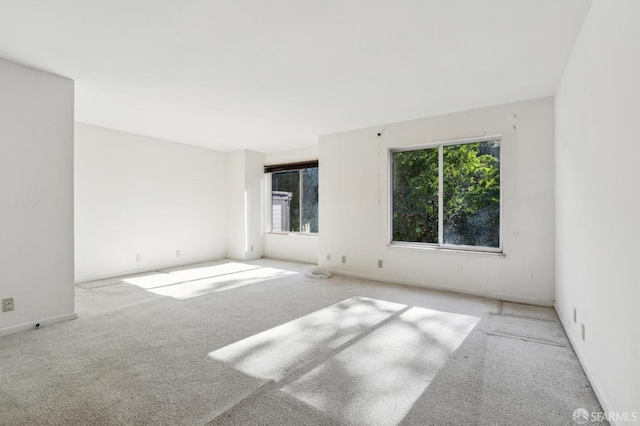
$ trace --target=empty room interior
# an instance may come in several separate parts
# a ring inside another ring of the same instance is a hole
[[[640,423],[640,276],[637,271],[640,209],[638,178],[640,151],[640,0],[347,0],[343,1],[101,0],[0,0],[0,425],[623,425]]]

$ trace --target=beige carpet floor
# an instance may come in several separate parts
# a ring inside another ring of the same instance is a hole
[[[573,425],[572,413],[580,407],[592,412],[602,410],[553,310],[457,294],[336,276],[324,281],[303,276],[309,265],[266,259],[250,262],[218,261],[78,285],[76,290],[77,320],[0,338],[0,425],[512,425]]]

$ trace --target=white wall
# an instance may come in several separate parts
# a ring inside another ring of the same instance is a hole
[[[493,107],[324,136],[320,137],[320,231],[318,260],[334,271],[352,275],[433,288],[439,288],[537,304],[552,305],[554,298],[554,107],[552,98],[536,100]],[[503,216],[502,225],[504,257],[428,249],[415,250],[388,246],[388,148],[496,134],[502,134],[502,166]],[[384,261],[384,269],[376,268],[379,259]],[[347,264],[339,263],[342,255],[347,255]],[[325,262],[326,253],[331,253],[331,262]],[[382,136],[376,136],[384,128]]]
[[[245,152],[241,150],[226,153],[225,158],[227,181],[227,188],[225,200],[227,220],[226,241],[226,256],[231,259],[244,260],[246,251],[246,230],[245,189]]]
[[[0,313],[0,335],[27,329],[38,323],[42,325],[74,318],[73,253],[73,150],[74,82],[68,79],[0,60],[0,219],[2,223],[0,230],[0,299],[14,297],[15,311]]]
[[[248,249],[245,255],[245,260],[255,259],[259,258],[263,255],[264,249],[265,220],[264,211],[264,154],[251,151],[245,151],[245,192],[247,223],[246,245]]]
[[[263,205],[264,189],[264,154],[246,150],[239,150],[226,153],[226,165],[228,184],[227,211],[228,223],[227,234],[227,257],[231,259],[248,260],[260,258],[263,254],[264,240],[264,209]]]
[[[267,233],[265,236],[264,248],[265,256],[270,258],[288,260],[316,264],[318,261],[318,244],[319,238],[317,235],[301,234],[291,234]]]
[[[265,165],[274,165],[318,160],[319,150],[318,145],[298,149],[268,153],[264,154],[264,161]]]
[[[637,269],[640,237],[640,193],[638,183],[640,151],[640,138],[637,127],[640,110],[640,27],[637,22],[640,15],[640,3],[636,0],[600,0],[593,3],[557,93],[556,104],[556,170],[557,271],[556,304],[568,334],[605,408],[618,413],[636,411],[640,419],[640,277]],[[586,341],[580,339],[580,323],[585,323]],[[577,323],[573,322],[573,307],[577,308]]]
[[[277,259],[291,260],[296,261],[316,264],[318,259],[318,235],[309,235],[270,233],[266,232],[264,239],[264,252],[266,257]],[[319,152],[318,145],[306,148],[265,154],[264,159],[265,165],[271,165],[293,163],[311,160],[318,160],[319,156]],[[318,190],[322,191],[321,186]]]
[[[231,191],[226,185],[225,154],[211,150],[78,123],[76,127],[75,170],[76,239],[76,282],[80,282],[129,273],[226,257],[226,203]],[[141,254],[141,261],[136,261],[136,254]],[[180,257],[176,257],[176,249],[181,251]]]

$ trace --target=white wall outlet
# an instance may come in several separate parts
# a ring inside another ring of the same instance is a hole
[[[581,324],[581,337],[584,342],[585,340],[585,325],[583,324]]]
[[[573,311],[573,319],[574,323],[577,323],[577,310],[574,306]]]
[[[329,253],[327,253],[326,256],[326,261],[330,261],[331,259],[331,257]]]
[[[254,250],[254,246],[252,244],[250,247],[250,251],[253,251]]]
[[[141,256],[143,255],[139,254],[136,254],[136,262],[140,262],[141,260]]]
[[[177,256],[175,257],[180,257],[181,255],[181,250],[176,250],[175,255]]]
[[[378,268],[383,268],[383,260],[378,260]]]
[[[13,311],[14,309],[14,299],[12,298],[4,298],[6,299],[2,299],[2,311],[4,312]]]
[[[346,257],[344,254],[342,257],[342,263],[346,263]]]

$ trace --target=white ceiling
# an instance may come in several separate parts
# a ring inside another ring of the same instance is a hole
[[[502,103],[553,95],[592,0],[166,0],[0,0],[0,57],[76,79],[76,121],[222,150],[247,149],[269,152],[317,144],[317,135]]]

